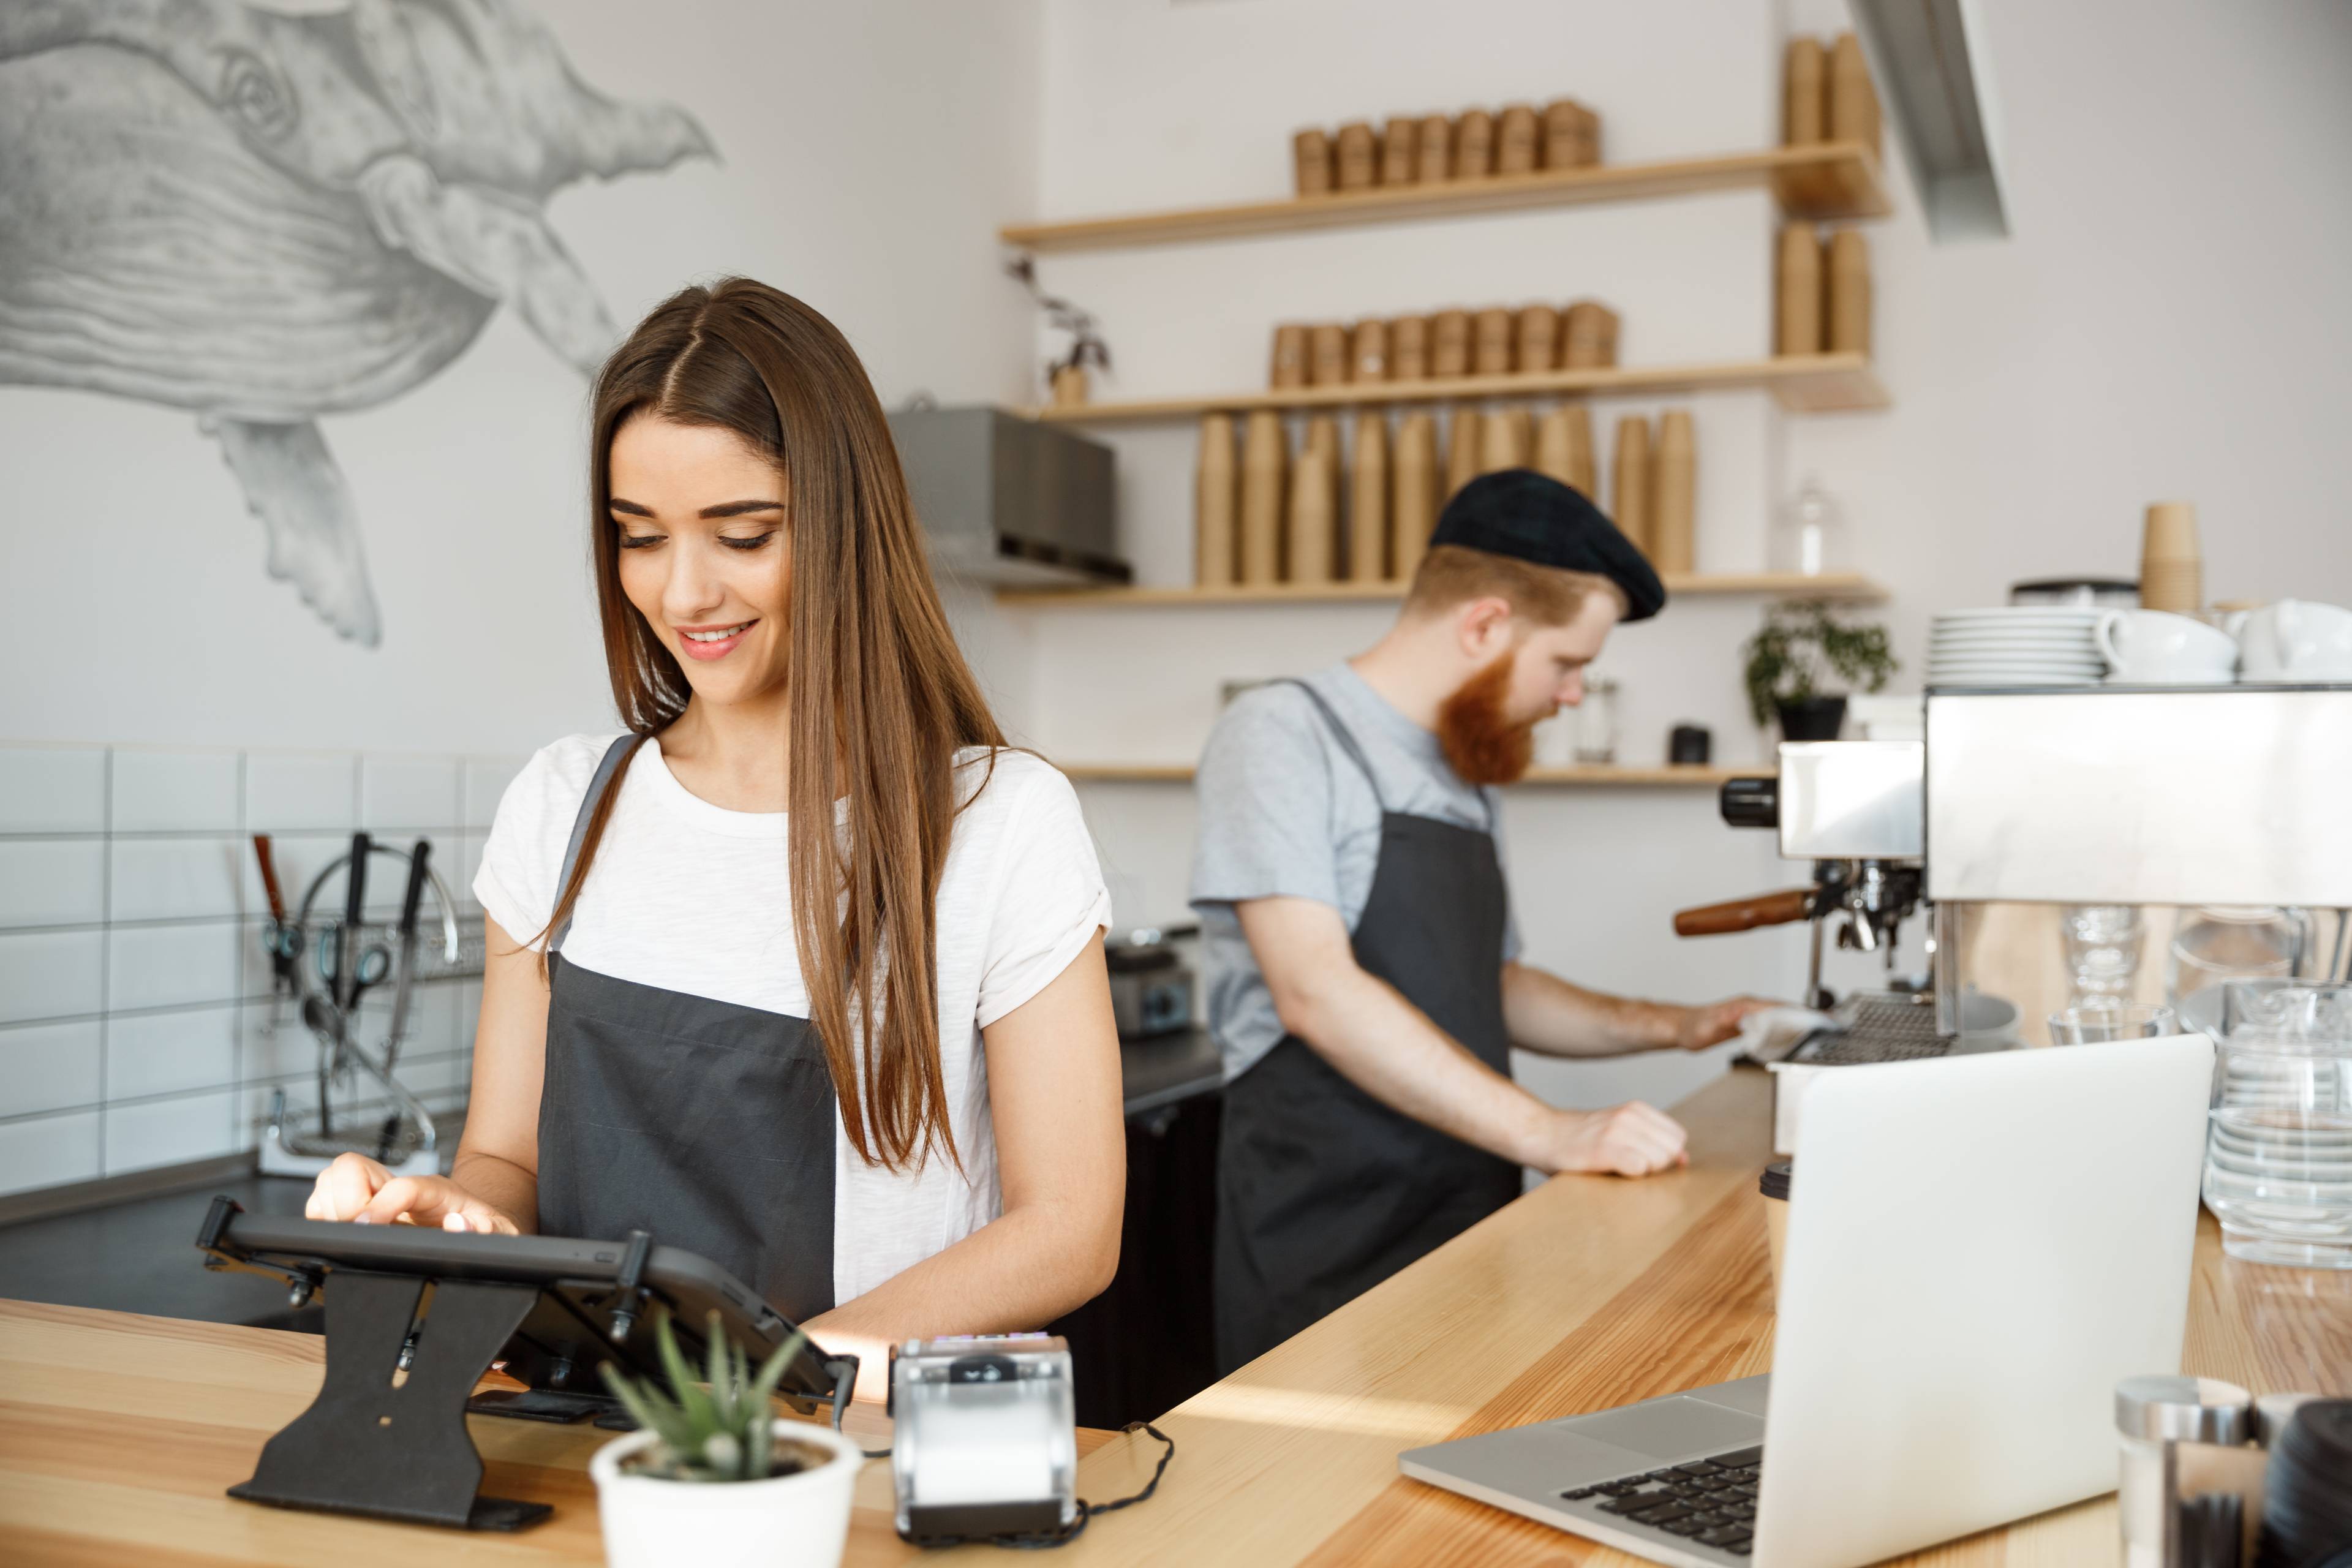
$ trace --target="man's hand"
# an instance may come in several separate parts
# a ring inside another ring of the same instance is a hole
[[[1542,1157],[1529,1162],[1548,1173],[1578,1172],[1643,1176],[1688,1163],[1685,1131],[1670,1117],[1637,1100],[1601,1111],[1559,1110]]]
[[[443,1176],[394,1177],[383,1163],[355,1152],[341,1153],[319,1175],[304,1209],[307,1218],[369,1224],[408,1223],[456,1231],[519,1235],[519,1228],[507,1215]]]
[[[1739,1025],[1748,1016],[1785,1004],[1751,996],[1742,996],[1709,1005],[1683,1008],[1676,1027],[1675,1046],[1692,1051],[1704,1049],[1734,1037],[1739,1031]]]

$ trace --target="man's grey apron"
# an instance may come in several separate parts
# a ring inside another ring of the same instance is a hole
[[[722,1267],[796,1323],[833,1307],[835,1094],[818,1036],[806,1019],[612,978],[566,962],[559,952],[570,921],[549,936],[550,1000],[539,1125],[538,1226],[543,1235],[617,1239],[635,1227],[648,1229],[656,1243],[697,1252]],[[617,780],[642,738],[624,735],[603,758],[580,808],[557,887],[568,883],[594,805]]]
[[[1391,1109],[1349,1081],[1302,1039],[1288,1035],[1225,1089],[1219,1175],[1214,1293],[1219,1367],[1226,1373],[1265,1352],[1510,1202],[1522,1191],[1519,1167]],[[1486,1066],[1507,1076],[1509,1046],[1500,995],[1507,896],[1491,831],[1388,810],[1382,800],[1381,835],[1373,879],[1351,942],[1358,965],[1391,985]],[[1296,681],[1307,694],[1381,801],[1379,783],[1353,736],[1319,693]]]

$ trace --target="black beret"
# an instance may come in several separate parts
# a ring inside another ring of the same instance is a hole
[[[1591,501],[1573,488],[1532,469],[1514,468],[1483,475],[1464,486],[1444,508],[1429,542],[1432,546],[1453,545],[1515,558],[1540,565],[1605,576],[1623,592],[1629,605],[1622,620],[1638,621],[1655,616],[1667,601],[1664,587],[1647,559]]]

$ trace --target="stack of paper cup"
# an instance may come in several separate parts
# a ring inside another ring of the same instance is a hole
[[[2193,615],[2202,608],[2201,561],[2194,506],[2189,502],[2168,501],[2150,504],[2147,510],[2141,565],[2140,601],[2142,607]]]

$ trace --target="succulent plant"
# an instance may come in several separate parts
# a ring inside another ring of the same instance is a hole
[[[708,1366],[699,1370],[690,1365],[678,1345],[667,1312],[656,1321],[656,1343],[670,1385],[667,1394],[650,1381],[633,1379],[609,1362],[601,1370],[611,1391],[640,1427],[656,1435],[656,1441],[631,1468],[637,1473],[694,1483],[757,1480],[806,1468],[797,1461],[777,1469],[771,1398],[785,1370],[808,1342],[797,1331],[773,1352],[754,1376],[744,1351],[725,1334],[719,1312],[711,1312],[708,1328]]]

